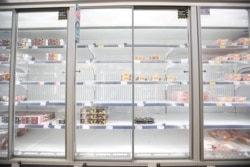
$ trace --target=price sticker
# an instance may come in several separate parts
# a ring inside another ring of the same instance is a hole
[[[181,63],[185,64],[188,63],[188,59],[181,59]]]
[[[119,48],[124,48],[124,45],[123,44],[119,44],[118,47]]]
[[[221,50],[222,49],[226,48],[226,45],[220,45]]]
[[[216,85],[216,82],[214,81],[210,81],[209,84],[212,85]]]
[[[157,129],[164,129],[166,128],[162,125],[157,125]]]
[[[232,106],[232,103],[230,103],[226,102],[225,105],[226,106]]]
[[[143,127],[139,125],[138,126],[137,124],[136,129],[141,129],[139,130],[143,129]]]
[[[82,129],[90,129],[89,125],[84,125],[83,124]]]
[[[113,126],[112,125],[108,125],[107,124],[106,129],[113,129]]]
[[[123,85],[126,85],[128,83],[125,81],[121,81],[122,86]]]
[[[35,62],[33,61],[29,61],[28,64],[35,64]]]
[[[44,82],[38,82],[38,85],[44,85]]]
[[[88,45],[88,48],[94,48],[94,45]]]
[[[42,101],[44,102],[40,102],[40,106],[46,106],[46,101]]]
[[[141,61],[139,60],[134,60],[134,63],[141,63]]]
[[[93,104],[91,102],[87,102],[86,101],[85,106],[91,106]]]
[[[32,49],[38,49],[38,46],[32,46]]]
[[[23,46],[23,49],[29,49],[29,46]]]
[[[143,102],[139,102],[138,101],[137,106],[142,107],[140,106],[144,106],[144,103]]]
[[[215,63],[216,64],[221,64],[221,61],[220,60],[216,60]]]
[[[18,128],[25,128],[25,124],[20,124],[19,123]]]
[[[223,105],[224,104],[219,102],[217,103],[216,104],[217,107],[222,107]]]
[[[98,47],[99,48],[104,48],[104,45],[103,44],[99,44]]]

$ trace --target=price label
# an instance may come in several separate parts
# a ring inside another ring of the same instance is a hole
[[[138,125],[137,124],[136,129],[142,129],[142,126]]]
[[[46,106],[46,101],[42,102],[40,102],[40,106]]]
[[[134,63],[141,63],[141,61],[139,60],[134,60]]]
[[[19,123],[18,128],[25,128],[25,124],[20,124]]]
[[[163,125],[157,125],[157,129],[165,129]]]
[[[29,46],[23,46],[23,49],[29,49]]]
[[[221,61],[220,60],[216,60],[215,63],[216,64],[221,64]]]
[[[181,63],[185,63],[184,64],[188,63],[188,59],[181,59]]]
[[[94,45],[88,45],[88,48],[94,48]]]
[[[124,48],[124,45],[120,44],[119,46],[118,44],[118,48]]]
[[[224,49],[225,47],[226,49],[226,45],[220,45],[220,48]]]
[[[32,46],[32,49],[38,49],[38,46]]]
[[[84,125],[83,124],[82,129],[90,129],[89,126],[90,125]]]
[[[104,48],[104,45],[103,44],[99,44],[98,47],[99,48]]]
[[[225,105],[226,106],[232,106],[232,103],[230,103],[226,102]]]
[[[142,107],[140,106],[144,106],[144,103],[143,102],[139,102],[138,101],[137,106]]]
[[[224,104],[219,102],[217,103],[216,104],[217,107],[222,107],[223,105]]]
[[[87,102],[86,101],[85,106],[91,106],[93,104],[91,102]]]
[[[128,83],[125,81],[121,81],[122,86],[123,85],[126,85]]]
[[[106,129],[113,129],[113,126],[112,125],[108,125],[107,124]]]
[[[38,85],[44,85],[44,82],[38,82]]]
[[[32,61],[29,61],[28,64],[34,64],[36,62]]]
[[[216,85],[216,82],[214,81],[210,81],[209,84],[212,85]]]

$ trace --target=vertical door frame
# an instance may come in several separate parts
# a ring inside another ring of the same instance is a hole
[[[66,66],[66,85],[65,89],[66,95],[65,94],[66,102],[65,110],[66,120],[66,125],[65,140],[66,144],[65,151],[66,160],[72,162],[70,161],[74,161],[75,157],[75,134],[76,136],[75,129],[76,125],[75,124],[75,108],[76,110],[75,104],[76,106],[75,97],[75,89],[76,59],[76,53],[75,32],[75,12],[76,8],[73,6],[68,9],[67,35],[67,45]]]
[[[10,74],[9,93],[9,112],[8,133],[9,142],[8,147],[8,159],[12,159],[14,154],[14,145],[15,121],[15,81],[16,63],[16,50],[17,28],[18,14],[15,9],[14,11],[13,9],[12,16],[12,29],[11,42],[11,46],[10,51],[11,49],[10,60]]]

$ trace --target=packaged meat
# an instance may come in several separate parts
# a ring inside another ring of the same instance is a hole
[[[147,78],[143,76],[140,76],[136,77],[136,80],[139,81],[146,81],[147,79]]]
[[[139,60],[140,61],[144,60],[144,56],[135,56],[135,60]]]
[[[176,79],[176,77],[172,76],[166,76],[166,80],[169,81],[175,81]]]
[[[226,46],[228,45],[231,44],[231,40],[227,39],[222,39],[224,38],[220,39],[217,39],[215,43],[217,44],[215,45]]]
[[[17,41],[17,46],[21,46],[22,47],[27,46],[31,46],[32,44],[32,43],[31,39],[25,38],[18,38]]]
[[[160,60],[160,56],[152,56],[151,55],[150,60],[155,60],[153,61],[157,60]]]
[[[57,53],[47,53],[46,56],[46,60],[49,61],[58,61],[62,60],[62,55]]]
[[[223,97],[218,97],[217,96],[216,101],[221,102],[245,102],[246,101],[246,97],[241,97],[235,96],[237,97],[230,96],[227,96]]]
[[[227,131],[223,129],[217,129],[213,130],[209,130],[208,133],[211,137],[219,139],[222,141],[226,141],[227,142],[232,140],[233,139],[233,135],[231,134]]]
[[[156,75],[154,76],[152,76],[151,79],[153,81],[160,81],[161,79],[161,77]]]
[[[36,38],[32,40],[32,46],[47,46],[48,44],[48,40],[46,39],[40,38]]]
[[[232,43],[232,45],[240,45],[243,46],[241,45],[245,46],[249,46],[249,38],[245,37],[244,38],[240,38]]]
[[[130,81],[131,79],[131,74],[129,73],[122,73],[121,76],[121,80],[124,81]]]
[[[9,55],[2,53],[0,53],[0,61],[8,61],[9,59]]]
[[[57,46],[64,45],[64,40],[62,39],[55,38],[52,38],[48,39],[48,45]]]
[[[16,96],[15,99],[15,101],[26,101],[27,99],[27,97],[25,96]],[[0,101],[5,101],[5,102],[9,101],[9,97],[7,96],[1,96],[0,99]]]
[[[2,39],[4,40],[0,40],[0,46],[11,46],[11,41],[8,39]]]
[[[10,80],[10,76],[8,72],[3,72],[1,73],[0,74],[0,81],[9,81]]]

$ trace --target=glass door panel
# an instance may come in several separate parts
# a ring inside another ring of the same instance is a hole
[[[204,123],[204,159],[208,160],[235,159],[249,159],[250,153],[250,111],[249,113],[250,105],[250,85],[250,66],[249,62],[250,58],[249,41],[249,9],[237,9],[201,8],[200,18],[201,18],[202,51],[203,67],[203,90],[208,93],[207,99],[204,99],[203,107]]]
[[[76,114],[76,159],[103,159],[108,160],[121,159],[126,160],[132,158],[132,111],[133,113],[132,89],[132,10],[128,8],[106,8],[104,9],[81,9],[81,19],[80,23],[81,29],[81,39],[76,49],[76,58],[77,62],[76,69],[76,104],[77,108],[75,112]]]
[[[189,57],[188,44],[188,18],[179,18],[178,13],[178,9],[152,9],[148,10],[135,8],[134,15],[134,86],[135,92],[134,96],[135,100],[134,117],[135,132],[134,133],[134,155],[136,159],[144,158],[149,159],[164,158],[190,158],[190,152],[189,107],[189,94],[190,90],[188,85],[189,79],[189,65],[188,61]],[[188,9],[184,9],[184,12],[188,13]]]
[[[16,64],[15,73],[16,77],[15,86],[15,123],[14,156],[19,157],[65,157],[65,92],[66,62],[67,20],[58,20],[58,11],[57,11],[18,12],[18,22]]]
[[[9,112],[9,86],[10,74],[10,70],[11,40],[12,16],[12,12],[8,11],[0,11],[0,158],[6,158],[8,154],[7,155],[8,145],[8,124],[9,118],[8,120]]]

